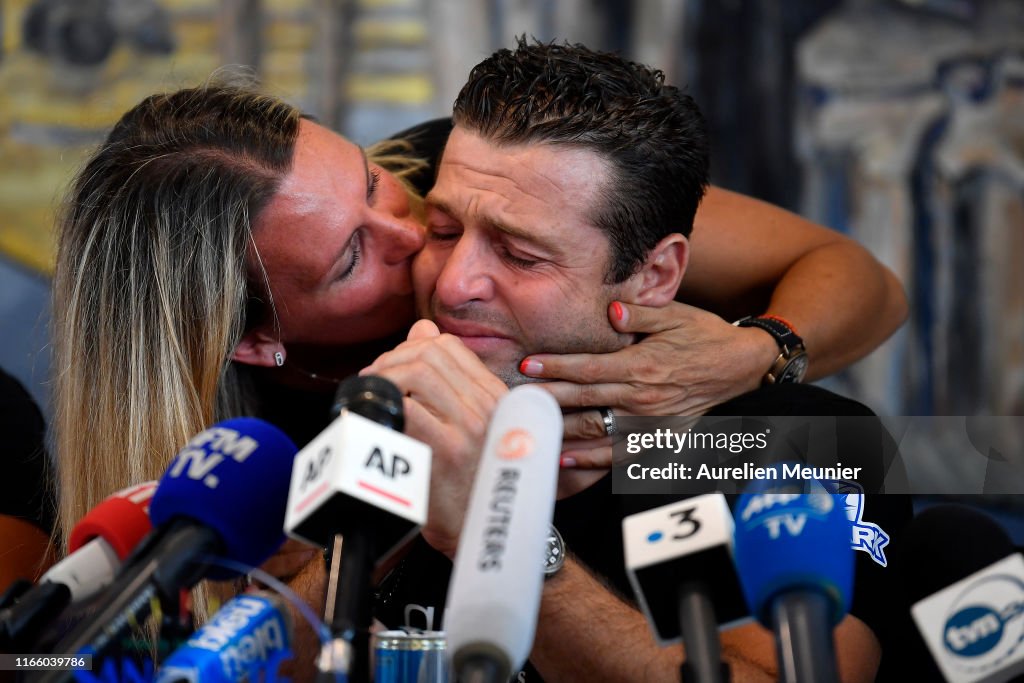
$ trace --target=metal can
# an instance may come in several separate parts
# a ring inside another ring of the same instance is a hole
[[[374,683],[448,683],[448,668],[446,658],[446,637],[443,631],[388,630],[374,635],[374,650],[375,654]]]

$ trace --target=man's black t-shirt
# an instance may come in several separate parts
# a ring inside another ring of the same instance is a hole
[[[685,496],[612,494],[611,476],[606,476],[588,489],[556,503],[554,523],[561,533],[570,552],[632,605],[635,601],[624,567],[621,521],[627,516],[679,500]],[[854,524],[884,534],[888,541],[887,545],[859,548],[856,553],[855,584],[851,613],[869,626],[891,657],[895,647],[895,634],[889,633],[886,610],[898,603],[894,578],[887,568],[886,547],[898,542],[900,532],[912,515],[910,501],[906,496],[880,494],[864,496]],[[390,628],[407,627],[441,631],[451,562],[430,547],[420,537],[404,561],[382,582],[377,594],[376,617]],[[762,388],[716,407],[708,414],[757,416],[790,415],[873,415],[865,406],[814,386],[802,385],[781,385]],[[540,681],[541,677],[528,664],[521,680]],[[668,600],[674,593],[674,586],[665,586],[663,594]]]

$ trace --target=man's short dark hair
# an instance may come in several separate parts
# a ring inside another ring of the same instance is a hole
[[[475,67],[455,101],[453,122],[499,144],[544,143],[576,146],[594,151],[610,163],[610,186],[597,194],[605,199],[594,208],[593,221],[609,236],[613,257],[607,280],[613,283],[624,281],[640,267],[649,251],[665,236],[676,231],[689,236],[695,213],[708,182],[708,146],[704,121],[692,98],[664,82],[664,72],[606,53],[594,51],[577,44],[530,44],[520,37],[515,50],[501,49]]]

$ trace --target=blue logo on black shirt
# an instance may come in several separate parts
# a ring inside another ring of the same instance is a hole
[[[890,537],[876,524],[863,521],[864,505],[865,498],[862,487],[857,483],[840,480],[821,480],[821,484],[832,493],[844,496],[847,516],[852,525],[852,532],[851,545],[853,549],[868,553],[875,562],[883,567],[887,567],[887,559],[884,552],[884,547],[889,544]]]

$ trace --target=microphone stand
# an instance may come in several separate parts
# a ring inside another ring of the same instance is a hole
[[[835,661],[833,641],[828,612],[828,599],[820,593],[812,591],[795,591],[779,595],[774,601],[772,607],[772,620],[777,639],[777,650],[780,672],[780,681],[784,683],[838,683],[839,679]]]
[[[366,587],[370,585],[373,565],[372,541],[363,534],[351,533],[344,540],[340,534],[335,535],[332,544],[324,618],[333,637],[332,642],[322,651],[319,681],[347,681],[351,683],[367,683],[371,680],[369,668],[369,634],[372,618],[372,605]]]
[[[719,635],[713,605],[708,593],[706,585],[702,582],[686,582],[679,587],[679,613],[681,633],[685,649],[685,659],[680,668],[680,683],[730,683],[730,674],[728,664],[722,661]]]

